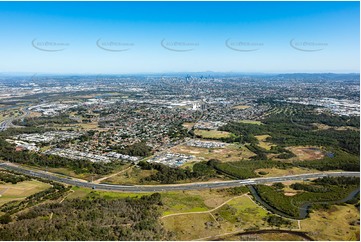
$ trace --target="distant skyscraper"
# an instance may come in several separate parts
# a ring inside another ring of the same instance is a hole
[[[192,110],[198,110],[200,106],[199,103],[193,103],[193,107]]]

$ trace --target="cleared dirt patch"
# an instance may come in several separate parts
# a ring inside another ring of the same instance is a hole
[[[256,154],[253,153],[245,147],[232,144],[224,148],[214,148],[210,149],[206,148],[194,147],[183,145],[179,145],[171,148],[171,152],[184,154],[196,156],[198,160],[202,160],[217,159],[223,162],[238,161],[242,159],[248,159]]]
[[[297,159],[302,161],[309,160],[314,160],[321,159],[325,156],[324,151],[317,147],[308,147],[299,146],[295,147],[288,147],[287,149],[289,150],[297,156]]]
[[[241,110],[246,109],[251,107],[252,106],[244,105],[239,105],[231,107],[234,109],[240,109]]]
[[[340,131],[349,130],[359,131],[360,130],[354,127],[348,126],[331,126],[319,123],[314,123],[312,124],[320,130],[325,130],[332,129]]]
[[[286,196],[292,196],[297,195],[297,193],[287,192],[283,194]]]
[[[38,112],[35,112],[31,111],[28,116],[28,118],[31,118],[38,117],[42,116],[42,114]]]
[[[192,128],[193,127],[195,123],[185,122],[187,123],[183,123],[182,126],[188,129]]]
[[[189,214],[185,215],[168,217],[163,219],[164,226],[166,230],[174,232],[177,240],[191,240],[219,234],[221,230],[217,227],[215,219],[208,212],[203,214]]]
[[[218,197],[213,198],[213,197],[211,198],[207,198],[209,199],[204,200],[205,205],[209,207],[215,207],[224,202],[224,198]]]
[[[291,167],[293,168],[285,169],[271,168],[267,168],[259,169],[255,170],[256,173],[262,176],[267,177],[275,177],[280,176],[293,175],[311,173],[315,173],[320,171],[314,169],[310,169],[295,167]]]
[[[130,169],[102,181],[102,183],[119,184],[140,184],[140,180],[151,175],[156,173],[158,171],[154,170],[143,170],[139,168],[135,167],[131,167]]]

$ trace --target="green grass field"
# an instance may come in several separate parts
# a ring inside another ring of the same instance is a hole
[[[360,226],[357,221],[360,221],[360,213],[358,209],[353,205],[349,205],[343,206],[332,205],[330,209],[325,210],[321,210],[315,211],[310,214],[310,218],[301,221],[301,226],[302,230],[307,232],[309,236],[316,240],[320,240],[349,241],[359,241],[360,237]]]
[[[211,190],[179,191],[169,192],[161,192],[163,206],[161,207],[162,216],[177,213],[192,212],[207,211],[220,205],[231,198],[231,196],[222,190],[218,189]],[[153,193],[134,193],[106,191],[96,191],[88,188],[78,187],[72,187],[73,192],[68,195],[66,199],[80,198],[84,198],[88,196],[98,196],[111,199],[131,197],[139,197],[145,195],[149,195]]]
[[[0,184],[0,206],[8,202],[16,200],[20,200],[24,199],[29,196],[39,192],[45,190],[50,187],[50,185],[36,180],[32,180],[30,181],[26,181],[20,182],[16,184],[12,184],[8,183],[4,184]]]
[[[274,177],[281,176],[292,175],[303,174],[321,172],[319,171],[314,169],[310,169],[298,167],[294,167],[285,169],[273,168],[264,168],[255,170],[255,173],[259,174],[259,172],[263,173],[262,172],[266,173],[266,175],[261,175],[261,176],[268,177]]]
[[[169,192],[167,193],[163,193],[162,196],[162,200],[164,204],[163,211],[163,215],[167,215],[176,213],[191,212],[196,212],[205,211],[209,210],[209,206],[208,208],[204,203],[202,196],[198,195],[191,195],[187,193],[177,192]]]
[[[143,170],[139,168],[133,167],[128,170],[115,176],[109,178],[101,182],[104,182],[102,183],[119,184],[138,184],[142,183],[140,181],[141,179],[149,176],[156,173],[158,171],[154,170]]]
[[[241,110],[246,109],[251,107],[252,106],[244,105],[238,105],[231,107],[234,109],[240,109]]]
[[[235,198],[223,205],[219,208],[210,212],[205,211],[201,212],[196,212],[170,216],[162,218],[165,228],[169,231],[174,232],[177,240],[191,240],[204,238],[219,235],[236,231],[244,231],[251,228],[270,229],[272,228],[264,220],[267,216],[268,212],[252,201],[250,197],[245,195],[240,197]],[[296,221],[292,221],[289,227],[291,229],[296,229],[298,225]]]
[[[211,130],[201,130],[197,129],[193,132],[198,136],[200,136],[205,139],[215,139],[226,138],[231,136],[231,133],[225,131]]]
[[[86,173],[80,174],[75,173],[75,172],[70,169],[66,168],[53,168],[49,167],[48,166],[47,171],[50,172],[61,175],[61,176],[72,177],[80,179],[89,181],[101,178],[101,176],[99,175]],[[22,166],[28,167],[35,170],[38,169],[42,170],[39,168],[31,166],[24,165]]]
[[[191,240],[221,235],[237,231],[241,232],[251,229],[277,229],[276,227],[272,227],[264,220],[268,215],[268,211],[258,205],[247,195],[234,198],[223,190],[219,189],[206,190],[197,191],[161,192],[162,200],[161,212],[164,217],[161,220],[166,230],[174,232],[176,240]],[[310,218],[301,221],[301,231],[305,231],[308,235],[317,240],[356,240],[359,235],[359,226],[357,222],[360,218],[358,210],[353,205],[339,206],[333,205],[329,210],[319,210],[310,214]],[[152,193],[129,193],[105,191],[96,191],[85,188],[73,187],[74,192],[67,196],[67,199],[82,198],[89,196],[106,198],[111,199],[131,197],[140,197],[144,195],[149,195]],[[250,237],[254,238],[274,240],[287,240],[285,239],[300,240],[299,236],[280,233],[273,234],[266,234]],[[292,223],[287,226],[281,226],[281,229],[294,230],[298,230],[298,224],[296,220],[288,220]],[[235,240],[243,238],[239,236],[223,237],[227,240]]]
[[[188,129],[192,128],[193,127],[195,123],[190,122],[186,122],[182,124],[182,126]]]
[[[271,143],[266,141],[267,138],[272,137],[269,135],[255,135],[257,136],[253,136],[258,140],[259,143],[258,146],[266,150],[270,150],[272,146],[277,146]]]
[[[153,193],[135,193],[119,192],[105,191],[101,191],[97,190],[97,191],[87,188],[79,187],[72,187],[73,192],[68,195],[66,199],[83,198],[90,196],[101,197],[109,199],[125,198],[130,197],[139,197],[145,195],[149,195]]]
[[[250,120],[241,120],[238,122],[249,124],[261,125],[262,123],[260,121]]]
[[[256,223],[255,219],[257,220],[261,219],[267,215],[267,211],[263,209],[257,205],[247,196],[244,196],[234,199],[227,203],[228,206],[222,206],[220,209],[213,212],[214,214],[219,213],[223,218],[232,223],[236,223],[237,218],[241,218],[243,222],[249,222],[257,224]],[[230,208],[234,208],[234,215],[232,212]]]

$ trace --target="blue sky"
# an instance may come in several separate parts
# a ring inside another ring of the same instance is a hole
[[[359,2],[155,2],[0,2],[0,72],[61,73],[83,73],[104,74],[213,71],[220,72],[271,73],[294,72],[359,72],[360,60],[360,41]]]

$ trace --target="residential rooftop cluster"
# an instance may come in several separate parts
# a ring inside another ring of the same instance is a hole
[[[226,125],[226,123],[219,121],[215,121],[211,122],[213,121],[208,122],[204,121],[198,121],[194,126],[195,129],[210,130],[216,130],[220,127]]]
[[[327,111],[326,110],[338,115],[351,116],[359,116],[360,114],[360,108],[359,101],[352,100],[346,99],[324,98],[289,98],[286,102],[297,103],[307,105],[311,105],[320,106],[323,107],[318,109],[318,110],[322,112],[323,111]]]
[[[188,146],[204,148],[223,148],[227,146],[229,144],[225,143],[216,141],[211,141],[195,140],[193,139],[186,142],[186,143]]]
[[[140,158],[138,157],[127,155],[122,154],[114,152],[108,152],[106,155],[106,156],[118,159],[125,161],[138,162]]]
[[[69,149],[53,148],[55,149],[51,149],[44,152],[46,154],[56,155],[58,156],[67,158],[71,159],[84,160],[82,159],[88,160],[92,162],[100,162],[107,163],[112,161],[108,158],[108,157],[91,153],[87,152],[83,152],[75,150]]]
[[[177,153],[165,153],[163,154],[157,155],[148,160],[148,162],[153,163],[159,163],[173,167],[181,166],[182,165],[196,158],[192,155],[179,154]]]
[[[155,149],[168,144],[177,138],[172,134],[178,132],[184,128],[180,125],[184,122],[194,120],[196,114],[194,111],[185,109],[171,109],[161,105],[147,104],[129,103],[126,101],[122,102],[118,102],[114,105],[105,107],[99,110],[100,115],[99,122],[100,127],[108,128],[111,135],[111,140],[124,146],[132,144],[143,140],[147,140],[147,144]]]
[[[233,74],[217,75],[210,74],[193,76],[187,74],[169,75],[117,76],[40,76],[35,78],[15,77],[0,77],[0,110],[21,109],[27,111],[27,118],[35,122],[13,122],[14,118],[3,115],[3,127],[10,127],[12,122],[15,125],[31,125],[41,128],[67,129],[75,131],[53,131],[40,134],[22,134],[14,137],[20,149],[38,150],[37,146],[44,150],[44,143],[50,143],[50,149],[59,148],[53,152],[71,157],[91,159],[96,162],[118,159],[136,162],[140,157],[128,156],[120,152],[136,143],[145,142],[154,154],[167,153],[169,148],[185,142],[190,146],[209,148],[223,148],[224,144],[205,140],[188,141],[184,139],[189,129],[217,130],[227,123],[245,120],[260,121],[272,112],[273,106],[266,104],[275,101],[284,101],[319,106],[319,112],[331,112],[335,115],[359,115],[359,97],[360,87],[358,75],[315,74],[246,75]],[[166,164],[176,165],[179,157],[171,154],[160,159]],[[35,123],[38,115],[40,123]],[[186,128],[181,125],[187,123]],[[60,115],[59,119],[54,116]]]
[[[66,104],[60,103],[55,102],[53,103],[44,103],[30,107],[29,106],[29,111],[32,111],[41,113],[45,116],[52,116],[57,115],[62,112],[70,108],[75,107],[77,106],[75,105]]]
[[[35,143],[31,143],[19,140],[6,139],[7,142],[11,143],[16,145],[15,149],[17,150],[15,151],[20,151],[27,150],[37,152],[41,149],[38,147],[37,147]]]
[[[232,108],[239,103],[237,102],[231,102],[230,104],[226,104],[221,102],[217,102],[210,104],[208,103],[206,104],[207,108],[203,111],[203,115],[201,121],[208,123],[213,122],[219,125],[215,125],[210,129],[215,129],[220,126],[224,123],[233,122],[237,122],[241,120],[261,120],[269,109],[265,106],[256,104],[251,101],[247,103],[250,107],[244,109],[240,109]]]
[[[79,132],[69,131],[48,131],[50,132],[40,133],[20,134],[13,137],[14,139],[31,142],[40,143],[49,143],[54,142],[54,143],[63,141],[68,140],[75,139],[81,136],[83,134]]]

